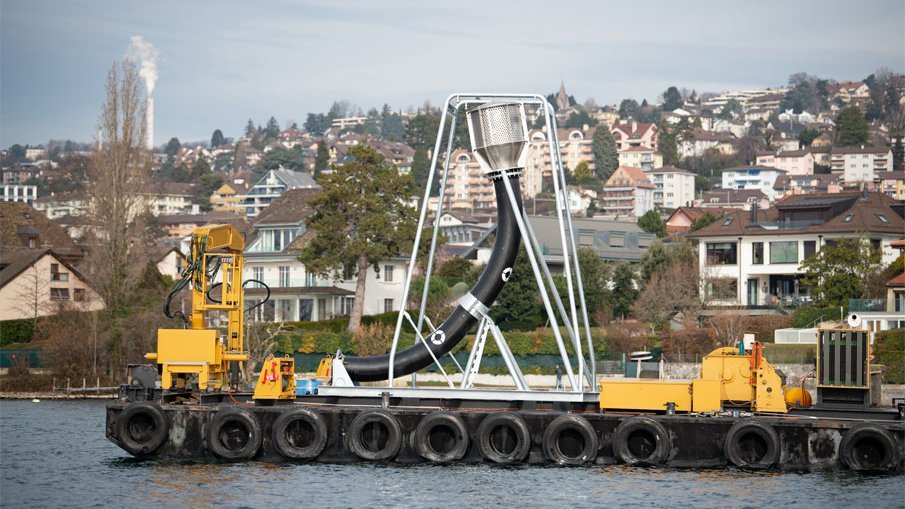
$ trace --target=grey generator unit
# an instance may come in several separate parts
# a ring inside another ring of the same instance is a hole
[[[870,405],[870,375],[869,371],[870,341],[869,331],[861,329],[818,329],[817,365],[816,369],[817,383],[817,405],[826,408],[849,409],[867,409]]]

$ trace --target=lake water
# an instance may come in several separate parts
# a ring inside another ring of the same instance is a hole
[[[905,508],[905,475],[860,475],[845,471],[801,473],[778,472],[754,473],[732,469],[695,470],[612,467],[576,468],[542,467],[503,468],[487,465],[431,466],[287,464],[281,465],[253,462],[230,464],[137,461],[104,438],[104,401],[0,401],[0,508],[109,507],[139,508],[218,507],[233,508],[452,507],[477,508],[672,507],[714,508],[753,507],[826,509],[831,508]]]

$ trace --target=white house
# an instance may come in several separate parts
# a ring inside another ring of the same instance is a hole
[[[779,176],[787,174],[786,170],[765,166],[753,165],[755,166],[742,166],[730,168],[722,170],[722,189],[747,190],[759,190],[769,197],[771,201],[776,199],[776,194],[773,187],[776,180]]]
[[[736,306],[740,305],[757,306],[774,304],[793,305],[808,303],[813,300],[810,290],[800,283],[803,274],[800,262],[841,238],[865,238],[882,251],[882,263],[888,265],[899,253],[891,246],[905,232],[905,220],[896,210],[897,202],[880,193],[816,194],[790,196],[771,208],[728,213],[716,222],[687,236],[699,245],[699,264],[704,292],[714,305]]]
[[[246,212],[246,217],[256,217],[265,208],[289,189],[317,189],[321,187],[306,173],[281,168],[276,170],[271,170],[254,185],[244,197],[244,205]]]
[[[37,186],[33,185],[25,185],[21,184],[11,185],[4,185],[2,197],[0,197],[0,201],[19,201],[24,202],[30,205],[34,205],[34,203],[37,198]]]
[[[253,240],[246,246],[243,279],[253,281],[248,284],[246,292],[246,308],[262,302],[269,291],[270,299],[254,311],[254,319],[269,321],[318,321],[348,314],[352,310],[356,278],[337,281],[322,278],[311,272],[297,259],[304,242],[305,220],[313,213],[309,205],[310,200],[319,193],[319,189],[289,189],[262,211],[254,225]],[[379,271],[369,267],[363,314],[373,314],[399,310],[407,260],[394,259],[380,263]]]
[[[877,172],[888,171],[892,168],[892,154],[891,149],[884,147],[862,146],[852,147],[833,147],[830,156],[831,173],[841,174],[843,182],[848,185],[874,181],[877,177]]]
[[[805,150],[766,152],[761,152],[756,155],[756,164],[759,166],[766,166],[781,169],[786,171],[788,175],[810,175],[814,174],[815,156],[807,149]]]
[[[695,175],[689,171],[671,166],[665,166],[645,171],[655,187],[653,198],[653,202],[656,207],[667,208],[676,208],[692,204],[695,199]]]

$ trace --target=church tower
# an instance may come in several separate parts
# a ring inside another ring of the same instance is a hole
[[[564,80],[562,80],[560,88],[556,96],[556,104],[557,110],[564,110],[570,107],[569,99],[564,86]]]

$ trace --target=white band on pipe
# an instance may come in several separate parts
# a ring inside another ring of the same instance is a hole
[[[461,298],[458,304],[475,318],[480,319],[486,316],[489,308],[479,300],[470,292]]]

